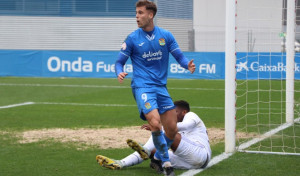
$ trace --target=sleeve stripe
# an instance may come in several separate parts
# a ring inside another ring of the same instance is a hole
[[[175,48],[175,49],[171,51],[171,53],[178,49],[181,49],[179,48]]]
[[[120,53],[126,56],[126,57],[130,57],[121,51]]]

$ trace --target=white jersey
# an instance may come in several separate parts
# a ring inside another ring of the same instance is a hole
[[[200,119],[198,115],[192,112],[187,112],[189,113],[185,114],[183,121],[177,123],[178,130],[181,135],[186,137],[187,138],[191,141],[197,144],[203,145],[208,151],[207,151],[209,154],[209,159],[211,156],[211,151],[209,143],[209,140],[206,127],[202,120]]]
[[[175,152],[171,150],[168,151],[171,163],[174,168],[181,169],[197,169],[201,168],[207,164],[210,160],[211,156],[211,151],[209,143],[209,139],[207,133],[206,128],[203,122],[199,117],[199,116],[192,112],[188,112],[184,117],[183,121],[177,123],[178,132],[181,134],[181,140]],[[155,147],[153,142],[152,135],[144,146],[148,151],[152,151]],[[137,153],[133,158],[136,158]],[[140,158],[140,163],[142,160]]]

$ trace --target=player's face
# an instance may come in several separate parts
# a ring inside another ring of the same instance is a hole
[[[176,110],[177,118],[177,122],[182,122],[183,118],[184,118],[184,114],[185,114],[183,109],[182,109],[178,107],[176,107],[175,110]]]
[[[153,18],[153,13],[150,13],[152,12],[148,10],[147,11],[145,6],[141,6],[143,7],[136,7],[136,16],[137,24],[139,28],[144,28],[144,29],[148,27],[151,23],[151,21]]]

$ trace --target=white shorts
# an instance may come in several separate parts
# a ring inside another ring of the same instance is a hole
[[[177,169],[197,169],[202,167],[206,162],[209,158],[208,157],[208,152],[205,148],[205,147],[200,144],[197,144],[193,142],[186,138],[187,137],[182,136],[180,143],[176,151],[174,152],[170,150],[169,151],[169,155],[172,166]]]

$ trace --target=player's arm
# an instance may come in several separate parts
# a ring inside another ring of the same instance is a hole
[[[181,52],[180,48],[178,48],[172,51],[171,52],[172,55],[176,60],[183,68],[187,69],[192,73],[194,73],[195,69],[195,64],[193,63],[193,59],[190,61],[184,56],[182,50]]]
[[[190,115],[184,118],[185,119],[181,122],[178,122],[177,125],[178,131],[185,131],[189,129],[192,129],[197,126],[197,125],[199,121],[199,117],[195,114],[191,114],[190,112]],[[150,125],[148,124],[143,124],[141,127],[141,129],[143,129],[151,131]]]
[[[126,62],[131,54],[132,50],[132,41],[131,37],[128,36],[122,44],[121,50],[118,56],[118,58],[115,64],[115,71],[118,78],[118,81],[121,83],[123,83],[124,78],[129,74],[125,72],[124,71],[123,69]]]
[[[120,52],[117,60],[115,64],[115,71],[118,78],[118,80],[121,84],[122,83],[124,78],[129,74],[123,71],[125,70],[123,69],[125,64],[128,59],[128,56],[127,56],[121,52]]]
[[[183,121],[182,122],[178,122],[177,125],[178,131],[184,131],[195,128],[196,127],[198,122],[193,118],[185,117]]]
[[[168,39],[167,41],[169,50],[172,55],[176,60],[183,68],[188,69],[192,74],[195,70],[195,64],[193,62],[193,58],[190,62],[183,54],[183,53],[179,47],[173,35],[170,32],[166,34]]]
[[[141,129],[145,129],[146,130],[151,131],[150,125],[148,124],[143,124],[141,127]]]

